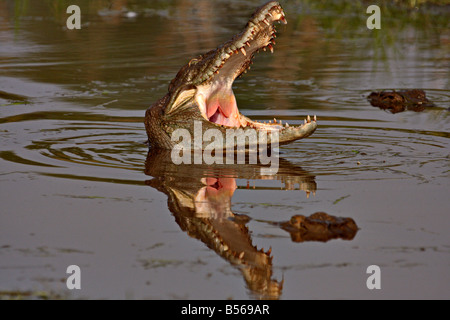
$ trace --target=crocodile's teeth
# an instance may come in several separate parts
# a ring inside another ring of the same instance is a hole
[[[304,124],[306,125],[307,124],[307,120],[305,118],[304,120]]]
[[[274,123],[277,123],[277,121],[275,117],[274,119]]]
[[[243,259],[243,258],[245,254],[245,253],[243,250],[239,255],[239,259]]]
[[[240,50],[244,55],[245,57],[247,55],[245,50],[244,47],[241,47]]]
[[[311,119],[309,115],[307,117],[307,122],[310,123],[311,121]]]
[[[317,120],[317,118],[315,114],[313,118],[314,122],[318,121]]]
[[[264,19],[263,22],[269,26],[270,26],[270,24],[267,19]]]
[[[285,127],[286,125],[286,128],[290,126],[289,125],[286,121]]]
[[[273,46],[270,44],[268,46],[272,54],[274,51]]]

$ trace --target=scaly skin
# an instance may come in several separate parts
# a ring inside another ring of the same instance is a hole
[[[425,91],[420,89],[414,89],[410,90],[390,91],[373,92],[367,97],[370,102],[372,106],[377,107],[384,110],[388,110],[392,113],[396,113],[406,111],[404,110],[409,110],[417,112],[422,112],[427,108],[436,106],[432,102],[427,99]]]
[[[248,69],[256,52],[261,49],[273,51],[275,33],[274,22],[286,23],[285,15],[279,3],[274,0],[258,8],[248,22],[244,30],[217,48],[189,61],[189,63],[182,67],[174,79],[170,83],[167,94],[148,109],[145,116],[145,124],[149,142],[155,148],[171,149],[180,142],[172,140],[172,133],[177,129],[186,129],[194,137],[196,132],[194,123],[201,123],[201,134],[210,129],[219,130],[223,138],[223,149],[231,147],[237,148],[242,146],[253,147],[255,143],[260,146],[259,133],[278,133],[278,144],[285,144],[311,135],[317,129],[316,116],[312,119],[308,116],[300,126],[290,126],[274,119],[273,123],[265,123],[254,121],[243,115],[238,110],[232,88],[233,81]],[[257,140],[248,139],[227,141],[226,134],[229,129],[241,129],[241,133],[248,136],[256,132]],[[195,145],[192,137],[191,149],[203,149],[211,143],[203,140],[201,145]],[[267,134],[267,144],[272,143],[272,134]]]

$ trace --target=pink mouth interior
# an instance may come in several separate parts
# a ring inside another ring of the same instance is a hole
[[[233,127],[240,127],[239,113],[235,97],[231,89],[229,90],[220,89],[215,92],[209,96],[206,102],[206,113],[208,120],[217,124],[222,125]]]
[[[205,194],[206,199],[212,199],[216,198],[222,194],[226,194],[230,197],[234,192],[236,188],[236,183],[234,178],[226,178],[222,177],[220,178],[206,178],[207,187],[206,190],[206,196]]]
[[[235,179],[230,177],[220,177],[216,178],[203,178],[202,182],[206,185],[200,189],[195,198],[196,213],[207,213],[209,217],[224,218],[231,212],[230,207],[230,201],[233,194],[237,187]]]

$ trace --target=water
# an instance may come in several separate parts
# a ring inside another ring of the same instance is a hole
[[[311,1],[291,1],[283,5],[289,23],[279,30],[274,54],[260,52],[250,72],[235,82],[234,90],[241,113],[259,120],[281,119],[298,125],[306,115],[317,114],[319,127],[312,137],[281,147],[280,171],[275,177],[261,176],[259,166],[175,166],[163,155],[148,154],[143,118],[146,108],[166,93],[168,84],[181,66],[191,58],[215,47],[240,30],[260,1],[140,1],[77,1],[82,11],[82,30],[65,30],[66,6],[57,1],[0,1],[0,292],[3,297],[123,298],[144,299],[247,299],[270,298],[288,299],[369,298],[449,298],[450,239],[449,235],[449,109],[450,10],[448,6],[423,6],[418,9],[390,6],[382,7],[382,30],[367,30],[364,4],[341,1],[321,5]],[[295,238],[280,225],[295,215],[309,216],[316,212],[353,219],[360,229],[349,239],[331,239],[325,242]],[[365,97],[375,90],[422,88],[435,106],[420,112],[407,111],[395,114],[372,107]],[[66,267],[75,264],[82,269],[82,290],[68,291]],[[368,265],[381,267],[381,290],[369,290],[366,285]],[[241,260],[222,254],[209,230],[215,230],[228,248],[247,252]],[[272,261],[256,250],[271,248]],[[194,199],[206,199],[201,206]],[[239,263],[246,260],[252,268]]]

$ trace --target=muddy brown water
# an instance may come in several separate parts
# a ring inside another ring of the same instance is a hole
[[[367,299],[450,298],[449,174],[450,164],[450,104],[449,61],[450,57],[449,6],[430,6],[413,9],[390,6],[382,8],[382,30],[367,30],[365,5],[338,1],[330,5],[306,1],[290,1],[284,4],[288,25],[280,26],[274,53],[260,52],[250,72],[235,82],[234,89],[240,111],[256,120],[280,119],[299,125],[306,115],[317,115],[319,127],[312,137],[281,147],[279,175],[271,177],[261,176],[259,167],[237,166],[174,166],[167,158],[148,155],[143,118],[146,107],[164,95],[171,79],[188,59],[215,47],[240,30],[260,1],[72,1],[82,9],[81,30],[65,29],[67,3],[58,1],[0,1],[0,292],[2,297],[126,298],[137,299],[255,299],[268,297],[284,299]],[[296,215],[308,216],[316,212],[353,219],[360,230],[352,238],[323,241],[296,240],[278,225]],[[365,97],[373,90],[422,88],[435,106],[420,112],[407,111],[395,114],[372,107]],[[67,266],[78,265],[81,270],[81,290],[67,290]],[[369,290],[366,285],[369,265],[381,267],[381,289]],[[247,263],[221,252],[209,230],[218,233],[229,250],[246,251],[242,257]],[[251,248],[271,250],[271,260]]]

